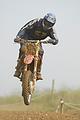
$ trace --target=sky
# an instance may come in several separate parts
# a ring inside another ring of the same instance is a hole
[[[18,55],[19,45],[14,43],[14,39],[17,33],[23,25],[27,23],[29,21],[35,18],[42,18],[44,17],[46,13],[55,13],[57,21],[54,27],[55,27],[56,31],[59,41],[58,45],[55,46],[51,45],[43,45],[44,51],[45,51],[43,59],[42,74],[42,75],[44,79],[43,81],[38,81],[36,87],[38,89],[43,90],[46,88],[51,88],[53,79],[55,82],[55,89],[58,89],[67,87],[73,89],[75,89],[80,88],[80,53],[79,55],[80,47],[80,0],[30,0],[0,0],[0,96],[8,95],[17,92],[21,91],[21,85],[20,81],[16,78],[12,77],[15,71],[15,67],[17,62]]]

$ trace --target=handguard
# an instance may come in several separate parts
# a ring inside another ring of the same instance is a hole
[[[50,39],[49,42],[50,43],[54,45],[58,44],[58,40],[56,39]]]

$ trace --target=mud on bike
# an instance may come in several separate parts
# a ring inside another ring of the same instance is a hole
[[[24,52],[21,57],[20,60],[21,64],[20,69],[21,69],[21,73],[22,89],[22,94],[24,101],[25,104],[28,105],[32,102],[31,101],[32,95],[35,89],[37,74],[36,75],[37,71],[38,56],[39,48],[40,50],[40,45],[41,43],[48,44],[46,43],[51,43],[50,40],[42,41],[44,40],[40,41],[42,40],[27,40],[27,41],[23,39],[19,38],[18,39],[14,39],[14,42],[19,43],[25,46],[25,48]]]

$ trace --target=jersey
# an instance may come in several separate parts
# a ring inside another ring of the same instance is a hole
[[[43,26],[43,22],[42,24],[43,20],[44,19],[36,19],[32,20],[23,26],[20,30],[17,35],[18,36],[23,39],[28,40],[42,40],[48,37],[48,35],[51,39],[55,39],[55,33],[53,29],[54,28],[48,29],[50,30],[45,30]]]

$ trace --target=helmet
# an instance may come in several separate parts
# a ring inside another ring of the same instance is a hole
[[[44,16],[44,19],[53,24],[57,23],[56,22],[56,19],[55,14],[50,13],[46,13],[48,14]]]
[[[50,29],[56,22],[56,18],[54,14],[50,13],[46,13],[48,14],[44,16],[43,20],[44,22],[43,23],[43,27],[46,27],[46,29]]]

